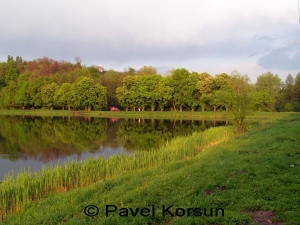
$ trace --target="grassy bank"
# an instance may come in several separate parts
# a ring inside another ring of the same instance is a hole
[[[166,111],[162,112],[154,111],[155,112],[147,111],[142,112],[136,111],[127,111],[129,112],[123,111],[114,112],[108,111],[79,111],[57,110],[46,110],[39,109],[35,110],[0,110],[0,115],[10,115],[33,116],[82,116],[91,117],[114,118],[129,118],[152,119],[192,119],[197,120],[205,118],[214,119],[224,119],[228,116],[226,112],[213,112],[209,111],[205,112],[177,112],[179,111],[174,112]]]
[[[252,127],[251,131],[243,136],[232,138],[225,142],[219,142],[217,137],[212,136],[206,139],[206,144],[197,144],[201,140],[199,132],[188,138],[180,138],[173,141],[163,151],[170,151],[164,155],[169,160],[159,160],[147,158],[144,162],[149,162],[149,166],[142,166],[138,168],[123,170],[118,157],[110,162],[118,164],[117,171],[112,171],[112,175],[104,181],[63,193],[50,194],[46,198],[39,201],[27,203],[18,214],[7,217],[4,224],[120,224],[221,224],[256,224],[253,220],[260,220],[255,216],[258,211],[276,215],[274,218],[270,217],[265,223],[270,224],[279,224],[283,222],[288,225],[300,224],[300,189],[299,185],[300,175],[300,114],[279,114],[277,118],[269,118]],[[222,208],[225,212],[224,216],[173,216],[169,214],[163,216],[162,205],[168,206],[175,205],[170,209],[171,213],[176,213],[176,208]],[[118,212],[110,213],[107,218],[104,212],[106,205],[114,205],[119,208],[131,208],[154,207],[155,215],[143,216],[120,216]],[[92,204],[98,206],[100,210],[99,215],[92,217],[86,216],[83,211],[86,206]],[[193,151],[201,154],[187,156],[186,153],[172,157],[173,152],[180,152]],[[139,158],[135,163],[146,165],[140,162]]]
[[[54,168],[50,167],[45,167],[39,172],[32,172],[29,170],[19,173],[17,177],[12,174],[6,177],[0,185],[0,212],[3,216],[23,210],[25,205],[33,200],[38,200],[49,194],[53,193],[64,192],[75,188],[87,186],[96,182],[102,181],[127,171],[132,171],[140,169],[151,168],[167,163],[185,158],[193,157],[198,154],[204,148],[217,140],[219,142],[224,142],[233,137],[229,127],[219,127],[210,129],[204,132],[188,137],[178,138],[171,142],[166,144],[163,149],[154,150],[148,152],[144,151],[138,152],[131,156],[121,155],[112,156],[108,159],[102,158],[94,158],[86,160],[84,163],[80,162],[71,161],[62,165],[57,164]]]

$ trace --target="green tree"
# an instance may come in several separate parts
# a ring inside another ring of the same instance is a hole
[[[13,81],[9,81],[8,86],[4,87],[1,91],[4,98],[3,99],[3,107],[8,108],[15,108],[17,104],[15,100],[15,94],[16,94],[18,90],[18,86],[16,82],[12,80]]]
[[[229,101],[229,97],[231,90],[231,86],[230,82],[231,78],[230,75],[229,75],[225,73],[220,73],[222,74],[217,74],[214,79],[213,90],[213,100],[215,107],[225,108],[227,112],[228,110]]]
[[[201,72],[199,80],[200,79],[197,83],[197,89],[199,90],[200,94],[200,105],[202,109],[202,112],[204,112],[205,108],[210,102],[212,99],[212,93],[214,82],[214,78],[208,73],[202,73]]]
[[[299,72],[296,77],[295,80],[293,91],[293,95],[295,100],[299,102],[300,102],[300,72]]]
[[[198,107],[200,103],[199,98],[200,100],[200,93],[198,89],[197,88],[197,83],[199,82],[200,78],[199,74],[195,72],[194,72],[190,74],[189,73],[187,84],[187,89],[186,102],[187,106],[191,108],[193,112],[197,107]]]
[[[116,90],[117,88],[122,86],[122,83],[123,79],[126,75],[123,73],[112,70],[107,70],[109,71],[105,71],[104,74],[97,79],[95,79],[96,83],[98,81],[101,85],[106,87],[107,89],[108,105],[111,106],[120,106],[120,104],[116,96]]]
[[[9,82],[12,81],[17,81],[17,79],[19,75],[18,62],[14,60],[14,58],[13,57],[9,55],[7,58],[6,68],[5,79],[5,83],[8,85]]]
[[[253,109],[253,110],[258,111],[270,111],[272,102],[272,100],[271,96],[270,96],[268,91],[254,91],[250,94],[251,98],[251,105]]]
[[[54,97],[56,93],[59,88],[59,86],[55,83],[50,83],[52,84],[48,84],[42,87],[41,91],[41,95],[43,103],[43,106],[51,109],[52,110],[55,105],[55,102]]]
[[[157,103],[160,110],[161,111],[162,111],[166,108],[165,107],[169,106],[172,98],[173,98],[174,90],[171,85],[171,79],[173,79],[169,76],[165,77],[162,77],[159,82],[158,84],[158,88],[156,93],[157,95]]]
[[[137,97],[137,84],[136,80],[137,76],[127,76],[123,79],[123,83],[122,87],[118,87],[116,91],[116,96],[122,107],[123,106],[124,106],[127,112],[131,107],[134,111],[140,104],[140,102],[138,102]]]
[[[65,107],[69,107],[68,108],[69,111],[71,109],[72,99],[71,84],[69,83],[63,83],[55,94],[54,98],[55,102],[55,106],[62,107],[63,111]]]
[[[177,110],[178,107],[181,113],[186,103],[186,100],[185,100],[188,94],[189,90],[188,84],[189,76],[189,71],[184,68],[180,68],[182,69],[177,69],[173,71],[173,73],[171,77],[171,87],[172,87],[174,91],[172,100],[173,110]]]
[[[293,101],[295,97],[293,91],[294,91],[294,87],[295,83],[293,76],[290,74],[289,74],[286,79],[284,84],[283,91],[283,96],[285,101],[287,102],[291,102]]]
[[[10,80],[11,81],[16,81],[19,75],[19,72],[17,68],[9,68],[5,78],[5,83],[8,84]]]
[[[157,74],[157,69],[155,67],[149,66],[144,66],[138,70],[137,73],[139,75],[150,75]]]
[[[0,91],[1,89],[1,88],[5,86],[6,82],[5,84],[5,78],[7,71],[7,63],[3,62],[0,62]]]
[[[249,84],[250,80],[248,76],[246,75],[242,75],[236,71],[232,71],[230,82],[231,88],[232,89],[227,91],[228,103],[228,107],[229,109],[232,113],[235,126],[235,130],[237,134],[240,134],[244,132],[245,126],[245,120],[251,111],[250,98],[249,94],[251,90],[251,85]]]
[[[257,78],[257,83],[256,81],[255,87],[257,91],[267,91],[269,94],[272,100],[272,102],[270,106],[270,110],[273,111],[274,111],[277,104],[279,103],[280,91],[282,87],[282,83],[280,78],[279,78],[277,74],[275,75],[270,72],[268,72],[261,75]]]
[[[74,97],[73,100],[73,104],[76,108],[80,108],[84,107],[84,109],[90,111],[93,107],[97,109],[103,108],[107,106],[106,88],[103,87],[99,84],[95,84],[93,79],[91,78],[86,77],[82,76],[77,79],[75,83],[73,83],[71,89],[72,89],[72,93]]]
[[[16,104],[22,108],[23,107],[29,107],[31,102],[29,91],[28,86],[29,88],[29,83],[28,81],[24,81],[19,88],[16,94],[15,99]]]
[[[39,108],[43,106],[43,102],[41,92],[42,87],[48,84],[52,83],[50,78],[48,77],[38,77],[38,78],[31,80],[29,83],[28,89],[31,102],[30,101],[30,106],[31,104],[33,108]]]
[[[146,107],[150,107],[152,112],[155,109],[157,101],[157,97],[158,84],[161,77],[160,75],[143,75],[145,76],[140,76],[136,77],[136,92],[138,92],[134,95],[137,96],[137,100],[142,108],[142,111],[144,111]]]
[[[93,101],[93,109],[96,110],[101,110],[106,108],[107,106],[107,89],[101,85],[97,83],[98,84],[94,84],[92,88],[94,94],[92,95]]]

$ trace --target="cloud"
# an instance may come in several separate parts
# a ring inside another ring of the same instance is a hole
[[[268,35],[260,36],[255,35],[252,39],[255,40],[264,41],[268,42],[272,42],[272,41],[276,40],[276,37],[266,36]]]
[[[258,62],[257,63],[263,67],[269,69],[280,69],[291,70],[300,69],[300,63],[299,65],[300,59],[300,50],[299,48],[291,47],[284,46],[284,47],[277,48],[272,50],[267,54],[259,58]]]
[[[299,53],[294,49],[300,36],[298,23],[297,6],[291,1],[273,0],[272,4],[268,1],[255,0],[251,1],[229,0],[225,1],[191,0],[182,1],[178,0],[112,0],[85,0],[57,0],[47,1],[29,0],[25,1],[13,0],[1,0],[0,5],[0,21],[8,21],[0,24],[1,33],[0,38],[1,53],[0,58],[6,60],[7,55],[19,55],[28,60],[45,56],[69,61],[73,61],[77,55],[87,64],[98,64],[121,67],[125,66],[146,65],[176,67],[176,65],[184,66],[183,62],[195,68],[203,62],[217,67],[226,63],[231,67],[236,64],[235,70],[242,65],[252,65],[257,63],[264,68],[277,66],[281,68],[292,68],[291,62]],[[276,55],[279,51],[274,50],[286,45],[289,50],[286,57]],[[279,64],[283,59],[286,63]]]

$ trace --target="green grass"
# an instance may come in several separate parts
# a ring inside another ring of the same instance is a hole
[[[203,112],[190,112],[186,111],[182,112],[175,111],[177,112],[163,111],[165,112],[153,111],[155,112],[147,111],[142,112],[136,111],[127,111],[129,112],[123,111],[114,112],[106,111],[79,111],[57,110],[51,110],[38,109],[34,110],[0,110],[0,115],[16,115],[39,116],[82,116],[91,117],[114,118],[123,118],[158,119],[196,119],[194,120],[206,118],[215,119],[224,119],[229,115],[225,112],[213,112],[209,111]]]
[[[9,174],[0,185],[0,212],[3,216],[23,210],[25,204],[34,200],[40,199],[49,194],[57,192],[62,192],[76,188],[85,186],[113,177],[126,171],[129,171],[146,168],[151,168],[184,158],[188,158],[193,157],[199,153],[203,148],[216,141],[223,142],[232,138],[231,132],[229,127],[220,127],[216,128],[212,128],[204,132],[192,135],[193,136],[179,138],[165,145],[163,149],[148,151],[136,152],[133,156],[121,155],[112,156],[106,160],[105,157],[88,159],[84,163],[72,161],[68,162],[63,165],[58,164],[54,167],[45,167],[39,172],[31,172],[29,169],[22,172],[16,177],[12,174]]]
[[[208,138],[205,146],[198,144],[201,133],[197,133],[190,137],[176,139],[168,144],[173,148],[166,147],[160,151],[168,151],[158,162],[150,157],[144,160],[152,166],[145,166],[123,170],[116,167],[116,171],[111,171],[111,176],[104,181],[93,184],[83,188],[79,188],[63,193],[53,193],[38,201],[31,201],[26,204],[19,213],[7,217],[4,224],[113,224],[226,224],[254,224],[247,212],[262,210],[270,210],[276,213],[275,221],[281,221],[288,225],[300,224],[300,188],[299,184],[300,180],[300,114],[280,114],[273,117],[266,113],[266,120],[260,121],[258,125],[253,125],[247,134],[221,142],[212,136]],[[178,217],[162,216],[160,209],[162,205],[172,205],[176,207],[223,208],[225,212],[225,217]],[[129,208],[154,206],[156,210],[155,216],[144,217],[140,216],[121,217],[115,213],[106,218],[103,211],[106,204],[113,204],[119,207]],[[84,207],[91,204],[98,206],[101,210],[99,215],[94,217],[88,217],[83,213]],[[198,154],[191,156],[168,156],[174,151],[179,152],[192,151],[191,149],[197,150]],[[117,156],[110,162],[119,163]],[[139,165],[144,165],[141,161],[137,161]],[[291,163],[295,167],[290,167]]]
[[[137,111],[120,111],[116,112],[106,111],[79,111],[57,110],[47,110],[43,109],[27,110],[8,110],[0,109],[0,115],[8,115],[15,116],[17,115],[26,116],[77,116],[91,117],[114,118],[129,118],[152,119],[172,119],[195,120],[230,120],[232,116],[230,112],[220,111],[207,111],[203,112],[197,111],[194,112],[188,111],[181,112],[177,111],[172,112],[170,111],[162,111],[164,112],[156,111],[153,112],[149,111],[145,111],[141,112]],[[279,113],[275,112],[253,112],[248,117],[248,121],[263,122],[268,122],[287,117],[294,113],[287,113],[283,112]]]

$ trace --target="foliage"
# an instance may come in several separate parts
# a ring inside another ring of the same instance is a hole
[[[173,96],[172,100],[173,110],[176,111],[179,107],[179,111],[182,112],[184,107],[186,103],[186,99],[188,95],[189,89],[189,82],[188,82],[190,74],[189,71],[184,68],[180,68],[182,69],[178,69],[174,70],[171,76],[170,85],[173,90]]]
[[[64,109],[64,107],[68,107],[69,111],[72,103],[72,99],[71,84],[69,83],[63,83],[60,87],[55,93],[54,99],[55,103],[56,106],[61,107]]]
[[[275,75],[270,72],[268,72],[261,75],[257,78],[257,83],[256,81],[255,87],[257,91],[267,91],[270,97],[271,97],[271,103],[270,110],[273,111],[274,111],[277,104],[278,104],[279,100],[280,91],[282,87],[281,79],[279,78],[277,74]]]
[[[6,62],[0,62],[0,104],[2,108],[16,108],[20,107],[33,108],[51,107],[55,109],[67,107],[74,110],[84,109],[89,110],[103,109],[122,106],[126,111],[139,109],[149,111],[155,110],[186,111],[207,110],[220,111],[224,110],[228,111],[231,99],[231,95],[233,88],[231,78],[237,71],[230,75],[223,73],[213,76],[206,72],[198,74],[197,72],[190,73],[187,69],[183,68],[170,70],[165,77],[157,73],[157,69],[152,66],[144,66],[138,70],[128,66],[123,72],[111,70],[103,70],[103,66],[84,66],[80,58],[76,57],[76,63],[60,61],[45,57],[27,61],[18,56],[15,58],[9,55]],[[250,86],[249,95],[252,109],[259,111],[286,111],[285,105],[287,104],[289,110],[299,111],[300,99],[300,73],[294,78],[290,73],[283,83],[278,75],[269,72],[259,75],[255,84]],[[42,88],[54,82],[59,88],[55,94],[54,104],[43,103],[42,96]],[[72,90],[60,90],[64,83],[69,83]],[[81,81],[80,86],[78,78],[85,77],[92,80]],[[93,83],[90,87],[85,92],[83,87]],[[94,86],[99,83],[102,88]],[[84,93],[84,97],[76,96]],[[71,96],[65,96],[71,91]],[[95,98],[99,95],[101,100]]]
[[[43,104],[44,107],[53,109],[55,102],[54,98],[55,94],[58,89],[59,88],[57,84],[53,83],[49,84],[48,84],[42,87],[41,91],[41,95]]]
[[[93,108],[92,107],[96,110],[98,110],[102,109],[107,106],[107,103],[106,88],[101,86],[100,84],[95,84],[92,78],[84,77],[86,76],[81,76],[72,84],[71,89],[72,95],[74,96],[72,100],[72,105],[76,108],[80,108],[84,107],[84,109],[89,111]]]

